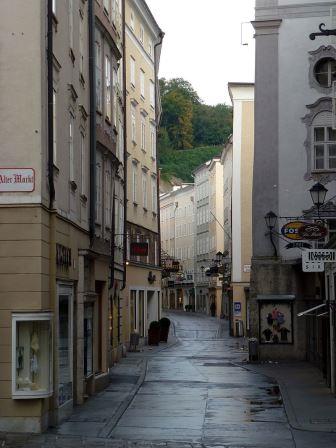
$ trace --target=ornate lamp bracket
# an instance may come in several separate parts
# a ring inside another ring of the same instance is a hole
[[[309,36],[310,39],[314,41],[317,36],[332,36],[330,35],[336,36],[336,29],[328,30],[330,29],[325,29],[326,25],[323,23],[322,22],[319,26],[319,28],[320,32],[312,33]]]

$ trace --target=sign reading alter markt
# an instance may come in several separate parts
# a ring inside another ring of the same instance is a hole
[[[34,169],[30,168],[0,168],[0,192],[6,193],[11,192],[33,192],[35,188],[35,173]]]

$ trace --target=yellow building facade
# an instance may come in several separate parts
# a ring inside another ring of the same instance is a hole
[[[229,91],[233,107],[232,165],[231,222],[232,265],[231,270],[231,287],[232,297],[230,305],[232,308],[230,313],[233,335],[238,336],[248,335],[249,330],[249,300],[252,247],[252,195],[253,173],[254,139],[254,85],[249,83],[229,83]]]
[[[160,104],[157,75],[163,34],[151,13],[145,1],[135,0],[127,0],[125,12],[126,75],[127,149],[127,212],[126,216],[127,224],[127,259],[126,292],[129,311],[129,321],[128,334],[138,332],[141,338],[145,340],[150,322],[159,319],[161,315],[161,284],[160,251],[159,213],[158,194],[158,170],[156,145],[157,131],[160,115]],[[144,253],[138,252],[142,242],[147,249]]]

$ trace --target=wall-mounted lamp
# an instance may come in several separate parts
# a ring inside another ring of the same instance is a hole
[[[311,187],[309,191],[310,193],[313,204],[317,207],[317,212],[319,217],[319,211],[320,207],[324,204],[326,195],[328,191],[322,184],[318,182]]]
[[[278,256],[277,251],[277,249],[273,239],[273,234],[272,232],[276,224],[278,216],[272,211],[270,211],[264,217],[266,225],[269,230],[269,232],[270,240],[274,250],[274,257],[276,257]]]

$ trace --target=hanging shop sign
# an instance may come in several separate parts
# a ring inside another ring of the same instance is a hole
[[[300,221],[293,221],[285,224],[281,229],[281,231],[282,235],[289,239],[294,240],[301,240],[303,239],[301,235],[299,233],[299,229],[307,224],[306,222]]]
[[[33,168],[0,168],[0,193],[15,192],[33,192],[35,188],[35,172]]]
[[[171,272],[179,272],[180,270],[180,266],[179,261],[171,259],[168,259],[164,260],[164,267],[166,271]]]
[[[314,223],[310,224],[307,224],[299,228],[298,233],[301,238],[305,240],[318,240],[326,237],[328,231],[326,227],[320,224]]]
[[[130,245],[130,252],[131,256],[148,256],[148,243],[146,242],[131,242]]]

